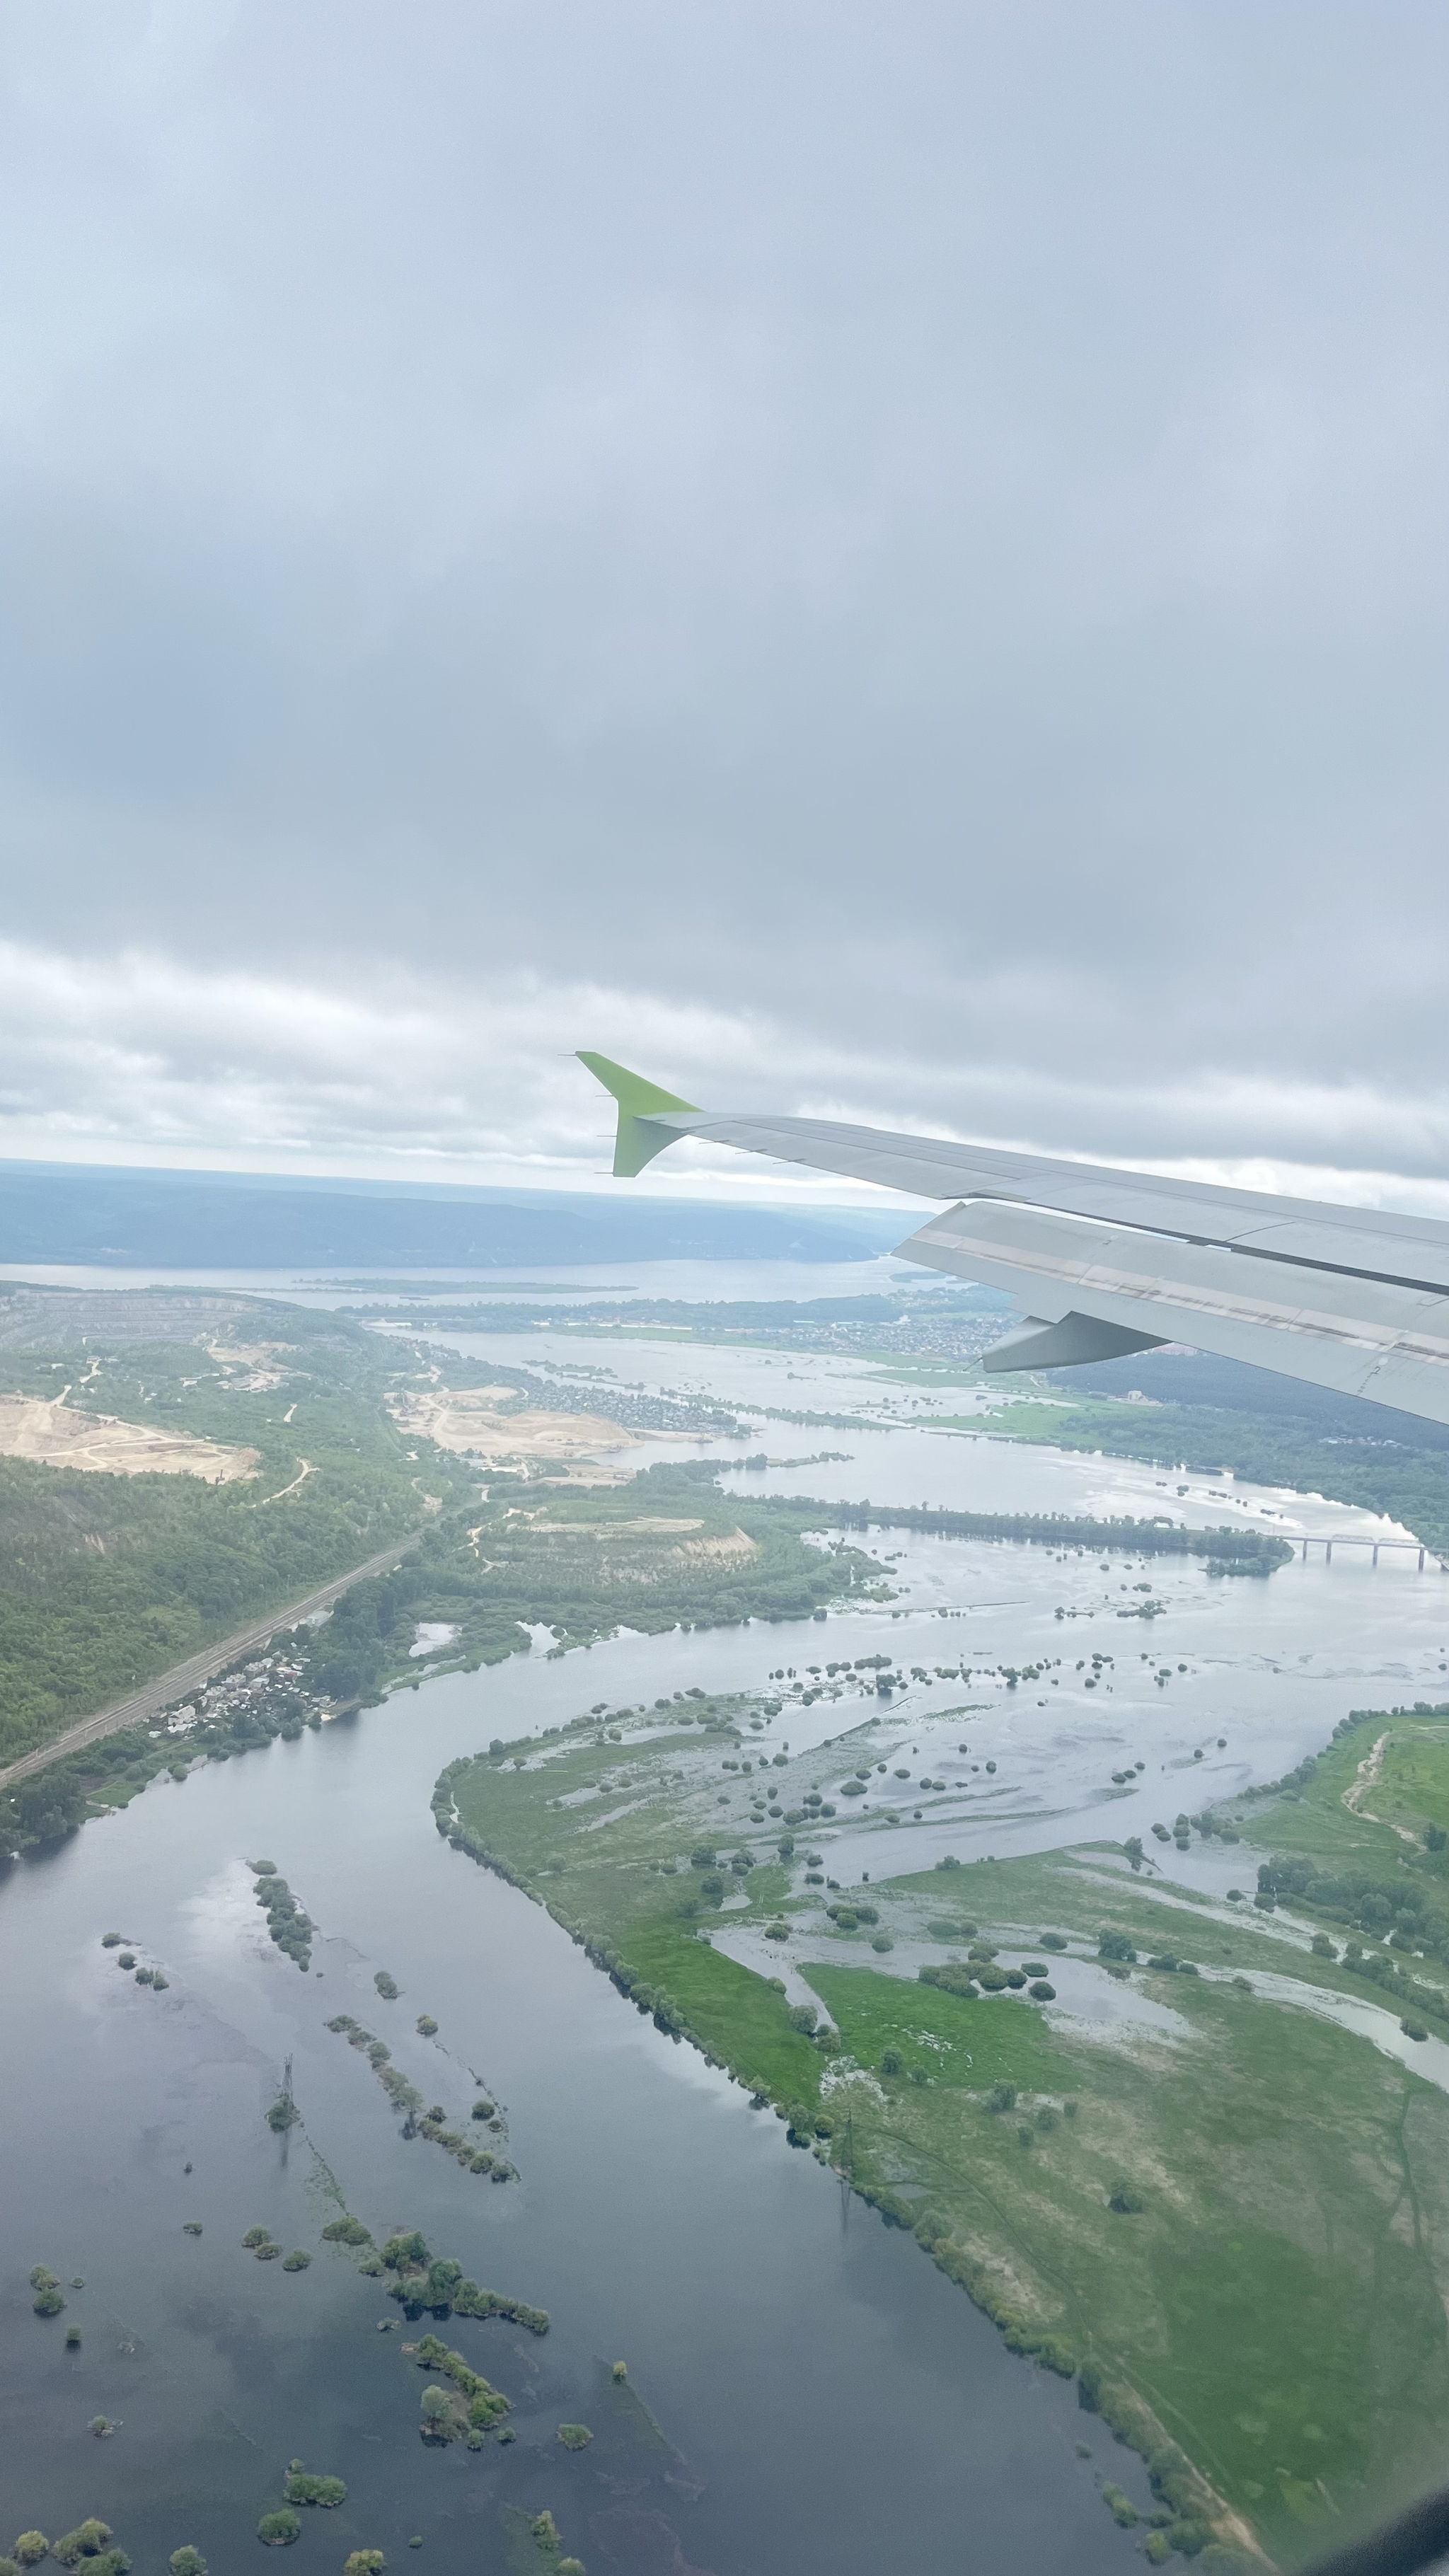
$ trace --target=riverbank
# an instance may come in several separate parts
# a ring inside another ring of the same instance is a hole
[[[7,2202],[0,2214],[0,2505],[14,2529],[69,2530],[86,2510],[110,2520],[143,2567],[188,2541],[222,2567],[247,2548],[292,2456],[343,2479],[348,2500],[321,2533],[329,2548],[379,2547],[399,2565],[414,2533],[446,2576],[461,2576],[505,2550],[509,2515],[548,2509],[587,2568],[681,2566],[725,2576],[787,2576],[812,2563],[866,2576],[908,2554],[945,2565],[965,2529],[993,2562],[1048,2576],[1065,2548],[1087,2576],[1125,2576],[1131,2545],[1094,2499],[1112,2454],[1058,2383],[1042,2389],[949,2283],[857,2201],[845,2216],[827,2178],[714,2069],[630,2011],[601,2024],[594,1972],[540,1909],[461,1860],[434,1832],[427,1797],[440,1766],[493,1733],[562,1722],[584,1675],[650,1701],[678,1681],[681,1657],[733,1672],[826,1632],[804,1625],[614,1639],[581,1661],[538,1654],[425,1682],[387,1707],[148,1788],[128,1808],[0,1875],[0,1906],[13,1973],[0,1990],[0,2050],[45,2094],[47,2117],[7,2128]],[[324,2231],[346,2207],[377,2235],[414,2228],[476,2280],[549,2310],[548,2337],[466,2317],[436,2328],[510,2402],[514,2444],[435,2449],[417,2438],[422,2375],[377,2328],[399,2310]],[[461,2130],[481,2097],[506,2116],[520,2180],[497,2192],[401,2125],[366,2057],[326,2029],[341,2007],[390,2042],[393,2064]],[[303,1894],[317,1930],[307,1977],[269,1941],[245,1861],[265,1853]],[[640,2416],[622,2451],[611,2430],[598,2360],[625,2359]],[[114,1927],[165,1968],[167,1991],[140,1993],[99,1939]],[[32,2316],[28,2272],[48,2260],[69,2302],[56,2330]],[[304,2271],[257,2263],[239,2241],[254,2225],[314,2258]],[[278,2138],[266,2121],[290,2056],[299,2124]],[[575,2456],[557,2438],[562,2423],[589,2426],[595,2442]],[[99,2411],[118,2428],[100,2444],[85,2429]],[[83,2346],[67,2356],[60,2333],[75,2320]],[[1114,2473],[1147,2499],[1130,2460]]]
[[[965,2289],[1017,2349],[1069,2379],[1149,2465],[1158,2502],[1152,2555],[1214,2547],[1281,2556],[1298,2528],[1368,2513],[1390,2474],[1407,2492],[1428,2476],[1449,2424],[1441,2266],[1449,2209],[1449,2098],[1407,2062],[1421,2044],[1449,2071],[1444,1893],[1431,1870],[1400,1914],[1431,1947],[1413,1990],[1441,2037],[1407,2018],[1366,2043],[1375,1974],[1256,1889],[1258,1861],[1244,1850],[1241,1889],[1214,1896],[1144,1859],[1142,1841],[888,1876],[870,1865],[882,1836],[869,1797],[969,1811],[990,1777],[973,1757],[980,1703],[897,1717],[879,1710],[878,1673],[822,1668],[845,1731],[792,1754],[803,1699],[677,1697],[661,1709],[590,1712],[541,1746],[512,1743],[443,1774],[433,1804],[441,1831],[541,1901],[634,2006],[723,2067]],[[1336,1772],[1305,1807],[1308,1769],[1275,1798],[1202,1817],[1196,1841],[1227,1850],[1291,1816],[1300,1852],[1340,1853]],[[1414,1759],[1397,1784],[1432,1782],[1449,1739],[1449,1710],[1417,1721]],[[1359,1863],[1403,1881],[1393,1829],[1354,1819]],[[1179,1808],[1160,1827],[1165,1844],[1195,1831]],[[1380,1985],[1403,1972],[1371,1945]]]

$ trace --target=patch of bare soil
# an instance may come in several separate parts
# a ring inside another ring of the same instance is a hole
[[[280,1342],[251,1343],[213,1339],[204,1345],[209,1356],[225,1368],[246,1368],[249,1372],[243,1379],[230,1381],[243,1392],[269,1392],[283,1383],[288,1369],[276,1365],[278,1355],[290,1352],[295,1346]]]
[[[699,1519],[646,1516],[607,1522],[575,1522],[534,1517],[543,1537],[559,1532],[588,1537],[602,1544],[625,1542],[642,1534],[656,1539],[703,1528]],[[731,1531],[698,1538],[683,1538],[660,1553],[675,1560],[699,1559],[728,1562],[755,1554],[759,1544],[737,1527]]]
[[[147,1473],[188,1474],[219,1484],[250,1478],[259,1463],[259,1452],[249,1448],[232,1448],[158,1426],[136,1424],[71,1408],[62,1400],[0,1395],[0,1455],[76,1470],[131,1475]]]
[[[538,1410],[507,1412],[498,1409],[511,1392],[503,1386],[453,1391],[441,1388],[395,1395],[388,1400],[394,1420],[405,1435],[427,1437],[443,1448],[495,1467],[519,1464],[565,1473],[586,1464],[597,1481],[603,1481],[594,1465],[601,1453],[638,1445],[647,1435],[631,1432],[605,1417]]]

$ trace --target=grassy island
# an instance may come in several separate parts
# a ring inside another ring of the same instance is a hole
[[[1449,1707],[1346,1719],[1331,1745],[1272,1792],[1176,1822],[1154,1877],[1135,1850],[1108,1844],[898,1877],[858,1887],[872,1820],[843,1790],[891,1775],[901,1731],[867,1675],[843,1666],[818,1686],[867,1697],[858,1725],[813,1754],[778,1754],[781,1701],[684,1692],[650,1710],[602,1713],[449,1767],[433,1797],[440,1832],[544,1904],[626,2001],[729,2072],[994,2317],[1011,2347],[1077,2383],[1079,2401],[1145,2457],[1158,2501],[1151,2556],[1301,2554],[1317,2525],[1348,2525],[1435,2476],[1449,2426],[1444,2250],[1449,2241],[1449,2100],[1346,2020],[1355,2005],[1378,2007],[1380,2037],[1412,2019],[1449,2037]],[[907,1721],[936,1813],[970,1790],[953,1742],[964,1715],[945,1706]],[[1171,1841],[1252,1840],[1241,1889],[1218,1901],[1171,1880]]]

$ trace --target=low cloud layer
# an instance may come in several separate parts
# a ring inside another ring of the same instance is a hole
[[[0,1154],[582,1181],[602,1166],[606,1118],[569,1051],[598,1045],[709,1104],[798,1109],[1437,1207],[1449,1169],[1443,448],[1449,397],[1437,256],[1449,188],[1437,128],[1449,32],[1430,12],[1215,6],[612,9],[586,17],[438,0],[407,16],[358,0],[346,28],[314,1],[122,0],[104,14],[61,0],[0,36],[9,106],[0,206],[11,271],[0,380],[0,796],[9,943],[0,959]],[[694,1152],[651,1174],[651,1186],[798,1188],[796,1178]]]
[[[1075,1150],[1268,1189],[1315,1192],[1449,1215],[1449,1104],[1305,1084],[1272,1090],[1222,1074],[1205,1087],[1173,1076],[1145,1100],[1137,1088],[939,1060],[887,1025],[854,1049],[813,1040],[782,1017],[671,1003],[605,986],[498,973],[475,980],[386,968],[337,986],[292,975],[202,970],[155,954],[87,961],[0,943],[0,1129],[11,1153],[40,1158],[314,1171],[571,1187],[600,1183],[609,1169],[614,1109],[575,1060],[570,1043],[581,1031],[710,1107],[777,1108],[786,1099],[804,1114],[1017,1143],[1068,1136]],[[669,1193],[872,1199],[877,1193],[716,1149],[682,1144],[638,1186]]]

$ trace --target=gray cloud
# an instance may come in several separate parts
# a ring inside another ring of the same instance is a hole
[[[582,1175],[595,1168],[598,1110],[560,1052],[581,1042],[640,1059],[688,1093],[1260,1174],[1378,1194],[1445,1174],[1444,677],[1443,18],[1336,6],[773,8],[350,7],[256,6],[60,3],[4,30],[8,139],[0,186],[12,288],[0,380],[0,818],[9,893],[0,1149]]]

